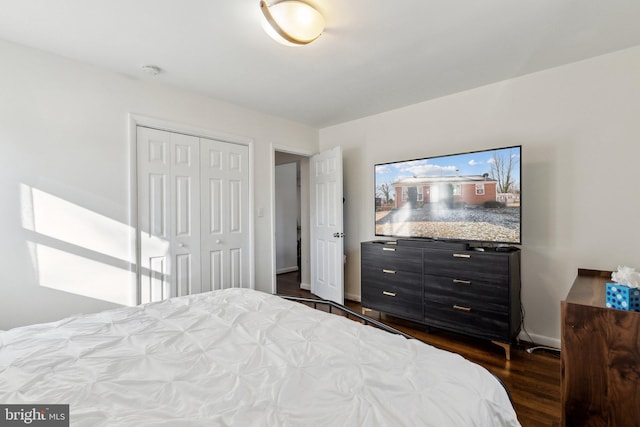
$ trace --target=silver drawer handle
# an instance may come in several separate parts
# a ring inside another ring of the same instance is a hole
[[[461,254],[455,253],[454,252],[453,257],[462,258],[471,258],[471,255],[467,254]]]
[[[392,270],[383,269],[383,271],[382,269],[383,273],[392,274],[396,274],[396,271]]]
[[[395,252],[396,250],[395,248],[391,248],[383,247],[383,249],[382,247],[383,251],[390,251]]]
[[[383,291],[382,293],[387,296],[395,297],[396,295],[396,294],[391,292]]]
[[[453,305],[453,308],[459,311],[468,312],[472,311],[471,310],[471,308],[457,305]]]
[[[465,284],[470,285],[471,283],[471,281],[455,279],[453,279],[453,283],[460,284]]]

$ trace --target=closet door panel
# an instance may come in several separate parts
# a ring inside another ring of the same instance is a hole
[[[201,292],[200,263],[200,185],[199,143],[198,138],[144,127],[137,127],[137,148],[138,234],[140,249],[140,302],[144,303],[197,292]]]
[[[199,138],[183,134],[171,133],[172,186],[171,190],[172,202],[172,228],[171,249],[174,267],[170,297],[202,292],[201,277],[201,251],[200,242],[201,222],[200,153]]]
[[[209,198],[206,202],[207,208],[203,210],[203,224],[207,224],[207,232],[202,234],[202,251],[211,254],[209,265],[203,265],[203,277],[210,278],[209,283],[205,280],[202,285],[205,290],[249,286],[249,261],[248,250],[249,246],[248,179],[248,147],[241,145],[201,138],[200,145],[202,152],[201,172],[203,181],[209,188],[204,192]]]
[[[142,303],[164,299],[171,288],[170,280],[171,274],[171,253],[170,246],[171,232],[170,209],[170,198],[171,167],[170,152],[171,139],[169,133],[138,127],[137,132],[137,164],[138,186],[138,236],[141,254],[140,263],[141,276],[139,293]]]

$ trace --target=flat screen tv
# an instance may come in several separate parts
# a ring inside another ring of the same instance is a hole
[[[379,236],[474,242],[489,244],[521,244],[521,145],[471,152],[376,164],[375,168],[375,235]]]

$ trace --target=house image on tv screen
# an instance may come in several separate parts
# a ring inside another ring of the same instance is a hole
[[[374,165],[375,184],[375,231],[377,236],[390,236],[461,240],[494,243],[520,244],[521,189],[520,146],[514,146],[466,153],[378,164]]]
[[[510,196],[506,195],[497,196],[497,180],[489,178],[489,173],[481,175],[457,176],[427,177],[414,177],[404,178],[392,183],[395,195],[395,208],[401,208],[407,205],[412,208],[420,207],[425,204],[442,203],[451,208],[469,206],[486,206],[489,202],[506,203]]]

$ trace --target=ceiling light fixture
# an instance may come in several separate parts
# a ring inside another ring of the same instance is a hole
[[[284,0],[268,6],[264,0],[261,0],[260,6],[265,19],[263,26],[266,32],[277,41],[286,45],[297,46],[307,44],[317,39],[323,32],[325,23],[323,17],[318,11],[308,4],[302,1],[296,0]]]

